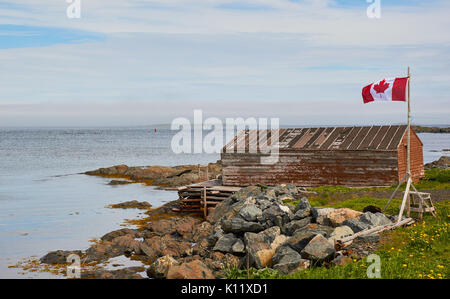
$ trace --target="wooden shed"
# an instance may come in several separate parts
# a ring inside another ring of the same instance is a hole
[[[279,155],[278,162],[266,165],[261,163],[261,156],[267,155],[257,151],[250,152],[248,149],[258,143],[255,131],[243,130],[222,149],[221,157],[223,170],[222,180],[224,185],[235,186],[243,186],[255,184],[275,185],[282,183],[292,183],[299,186],[339,185],[350,186],[386,186],[398,183],[406,172],[407,140],[407,125],[393,125],[391,126],[382,126],[307,128],[279,129]],[[423,155],[423,144],[412,128],[411,130],[411,169],[413,180],[417,181],[424,176]],[[239,141],[245,140],[245,152],[236,152],[236,145]]]

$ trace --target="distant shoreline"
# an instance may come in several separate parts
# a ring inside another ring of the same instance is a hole
[[[450,133],[450,127],[440,128],[441,127],[436,127],[418,126],[413,126],[414,129],[416,133]]]

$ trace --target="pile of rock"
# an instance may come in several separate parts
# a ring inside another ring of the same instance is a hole
[[[174,217],[151,222],[142,230],[123,229],[106,234],[102,239],[85,251],[77,251],[85,262],[101,262],[120,255],[126,255],[150,265],[147,269],[148,276],[152,278],[206,278],[223,277],[225,268],[236,267],[244,269],[248,267],[262,268],[271,267],[283,274],[295,272],[313,265],[321,265],[325,263],[340,264],[349,251],[335,247],[335,241],[370,227],[391,223],[391,219],[383,214],[369,212],[363,213],[349,209],[312,208],[302,189],[289,184],[266,188],[255,186],[244,188],[219,204],[206,221],[191,217]],[[45,263],[60,263],[71,251],[56,251],[45,256],[40,260]],[[377,242],[377,236],[365,236],[363,242]],[[133,278],[134,272],[131,268],[120,272],[121,278],[125,273]],[[90,273],[88,277],[102,277],[106,274],[102,272],[97,275]]]
[[[349,209],[319,208],[312,208],[307,198],[303,196],[302,190],[290,185],[282,185],[271,188],[262,189],[254,186],[243,189],[218,206],[214,214],[208,218],[214,224],[216,241],[213,250],[241,256],[241,267],[249,266],[258,268],[272,267],[283,274],[294,272],[307,267],[312,264],[319,264],[332,261],[343,254],[335,250],[335,241],[367,228],[391,223],[390,219],[382,213],[360,212]],[[285,202],[297,202],[296,206],[289,204]]]

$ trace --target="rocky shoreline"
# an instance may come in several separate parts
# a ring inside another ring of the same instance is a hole
[[[346,244],[337,245],[334,241],[370,227],[391,223],[395,218],[370,209],[364,213],[348,209],[318,208],[311,207],[307,198],[305,190],[291,185],[281,185],[273,187],[250,186],[241,190],[219,204],[214,212],[205,221],[199,217],[175,214],[171,210],[177,203],[171,202],[157,209],[149,209],[147,213],[150,220],[143,221],[138,229],[123,228],[106,234],[86,250],[60,251],[51,252],[41,258],[41,263],[61,268],[67,266],[66,259],[71,253],[81,256],[82,266],[81,278],[143,278],[141,274],[144,270],[148,278],[224,278],[228,270],[232,268],[246,269],[251,266],[258,269],[269,267],[277,270],[283,274],[291,273],[313,266],[326,266],[341,265],[363,257],[376,250],[379,239],[379,235],[366,235]],[[119,256],[125,256],[133,260],[142,262],[143,267],[129,267],[117,270],[107,270],[99,265]],[[297,202],[296,206],[288,203]]]
[[[417,133],[450,133],[450,127],[440,128],[441,127],[436,127],[418,126],[413,126],[414,131]]]
[[[142,183],[164,189],[165,188],[172,188],[216,178],[220,176],[222,168],[220,160],[215,163],[210,163],[204,166],[194,165],[181,165],[172,167],[160,166],[143,166],[133,167],[125,165],[118,165],[106,168],[98,168],[100,169],[85,172],[84,174],[88,175],[104,177],[113,179],[107,184],[112,185],[121,185],[133,183]]]

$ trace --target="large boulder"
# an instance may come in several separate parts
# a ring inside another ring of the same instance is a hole
[[[195,226],[193,231],[192,234],[192,241],[194,242],[198,242],[203,239],[208,239],[211,234],[213,234],[214,230],[213,226],[209,223],[210,222],[205,221],[200,224]]]
[[[387,225],[392,223],[387,216],[381,213],[376,213],[366,212],[359,217],[359,220],[369,225],[374,227],[376,226]]]
[[[185,217],[179,218],[171,217],[173,218],[164,219],[150,222],[145,228],[150,232],[154,232],[154,233],[162,236],[167,235],[177,234],[189,238],[193,231],[195,226],[199,224],[200,220],[196,218],[192,217]]]
[[[311,209],[311,213],[313,218],[316,223],[323,225],[329,225],[327,218],[327,215],[336,209],[332,208],[318,208],[314,207]]]
[[[300,257],[300,254],[289,246],[288,244],[283,244],[276,249],[273,258],[272,256],[272,261],[274,265],[279,263],[283,258],[296,259],[294,258]]]
[[[296,211],[301,210],[310,210],[311,208],[311,206],[307,198],[305,197],[301,197],[299,200],[298,205],[297,203]]]
[[[285,224],[282,228],[283,235],[284,234],[290,236],[296,231],[301,228],[302,228],[311,223],[311,217],[307,217],[309,218],[304,218],[300,220],[295,220]]]
[[[296,208],[294,212],[295,212],[293,219],[295,220],[299,220],[309,216],[311,215],[311,206],[307,198],[305,197],[301,197]]]
[[[215,277],[210,269],[200,260],[197,259],[190,262],[183,263],[180,265],[174,265],[170,266],[167,275],[167,279],[214,279]]]
[[[223,219],[221,223],[222,228],[224,232],[238,233],[253,232],[258,232],[263,230],[264,228],[260,223],[256,222],[249,222],[237,217],[230,219]]]
[[[275,226],[265,230],[257,234],[248,232],[244,236],[244,240],[247,250],[247,256],[243,259],[249,262],[250,266],[253,266],[257,268],[263,268],[272,265],[272,258],[275,253],[275,250],[282,244],[286,242],[287,238],[286,236],[280,234],[280,228]]]
[[[253,222],[257,221],[258,218],[262,216],[262,210],[259,208],[254,204],[250,204],[245,206],[239,211],[239,214],[242,218],[246,220],[246,221]]]
[[[358,219],[351,218],[346,220],[342,223],[342,224],[351,228],[354,233],[356,233],[369,228],[369,224],[365,223]]]
[[[175,260],[175,259],[168,255],[161,257],[154,261],[147,270],[147,275],[151,278],[163,278],[167,277],[167,274],[170,267],[179,265],[179,262]]]
[[[315,261],[322,261],[327,260],[334,257],[335,251],[334,246],[330,244],[326,238],[319,234],[314,237],[306,246],[301,252],[301,256]]]
[[[155,236],[144,241],[145,247],[145,254],[151,257],[155,256],[157,257],[161,256],[168,255],[175,257],[183,256],[192,249],[192,243],[169,235],[163,236]]]
[[[58,251],[53,251],[48,253],[40,259],[41,264],[42,263],[54,265],[57,264],[64,264],[68,263],[67,258],[72,254],[76,254],[80,256],[81,256],[81,251],[68,251],[56,250]]]
[[[226,234],[219,238],[213,249],[214,251],[218,251],[226,253],[243,253],[245,250],[245,246],[242,240],[238,238],[233,234],[229,233],[230,234]]]
[[[359,217],[362,213],[361,212],[346,208],[335,209],[333,208],[312,208],[312,213],[314,218],[317,223],[324,225],[336,227],[341,225],[345,220]]]
[[[300,209],[296,210],[294,216],[293,215],[293,220],[299,220],[310,216],[311,214],[311,209],[309,208],[305,209]]]
[[[346,208],[342,208],[340,209],[336,209],[332,211],[326,215],[324,220],[324,224],[329,225],[335,227],[342,225],[343,222],[348,219],[360,217],[359,216],[363,214],[361,212]]]
[[[238,191],[234,193],[231,197],[231,199],[235,202],[242,201],[240,200],[246,199],[250,197],[256,198],[262,194],[263,192],[262,188],[258,186],[247,186],[249,187],[242,188]]]
[[[289,238],[287,242],[291,248],[298,252],[301,252],[304,248],[317,234],[317,232],[314,232],[310,230],[301,230],[297,232],[290,238]]]
[[[274,264],[273,268],[278,271],[282,274],[287,274],[297,272],[310,266],[310,262],[309,261],[301,258],[300,254],[287,245],[282,245],[277,248],[274,255],[272,259],[273,264]]]
[[[121,236],[128,235],[134,235],[135,238],[137,238],[141,237],[142,233],[140,231],[132,229],[127,228],[123,228],[123,229],[116,230],[108,233],[101,237],[101,240],[104,241],[111,241],[116,238]]]
[[[263,211],[263,215],[262,216],[265,221],[270,225],[268,226],[273,226],[273,225],[281,227],[292,219],[293,219],[293,214],[291,210],[286,206],[279,204],[274,204],[268,208]]]

